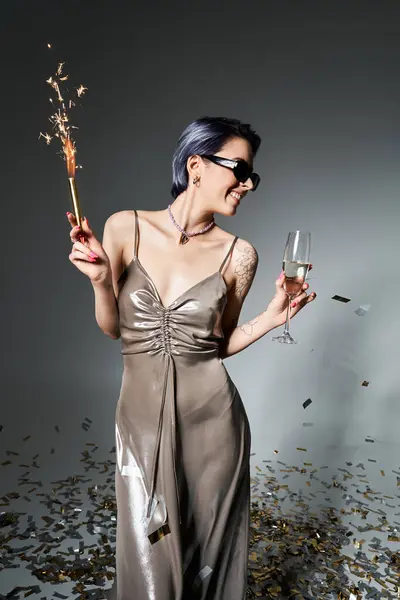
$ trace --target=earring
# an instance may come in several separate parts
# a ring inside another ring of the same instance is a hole
[[[200,177],[198,176],[196,176],[193,180],[193,185],[195,185],[200,181]]]

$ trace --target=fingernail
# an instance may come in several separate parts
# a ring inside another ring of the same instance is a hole
[[[80,226],[78,225],[74,227],[74,229],[79,230],[80,230]]]
[[[296,306],[296,302],[293,302],[291,305],[292,309],[293,308]]]
[[[70,212],[66,212],[66,216],[68,217],[71,213]]]
[[[89,255],[92,257],[97,259],[98,257],[98,255],[91,251],[90,251]]]
[[[279,277],[279,279],[282,279],[284,275],[284,271],[282,271]]]

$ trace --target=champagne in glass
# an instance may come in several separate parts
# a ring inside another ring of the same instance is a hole
[[[286,278],[284,288],[289,300],[285,328],[282,335],[277,337],[273,337],[272,340],[281,343],[295,344],[299,343],[289,334],[290,314],[290,305],[294,297],[301,291],[309,270],[310,258],[311,234],[308,232],[295,231],[289,233],[284,252],[283,261],[283,268]]]

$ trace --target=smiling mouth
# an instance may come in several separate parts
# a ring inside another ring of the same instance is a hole
[[[230,194],[228,194],[238,202],[240,202],[241,198],[241,195],[236,193],[237,192],[230,192]]]

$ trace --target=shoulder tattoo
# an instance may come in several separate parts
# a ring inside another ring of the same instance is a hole
[[[234,272],[236,279],[235,290],[238,290],[240,297],[248,289],[249,283],[253,280],[258,261],[258,255],[254,247],[247,242],[240,240],[236,246],[237,256]]]

